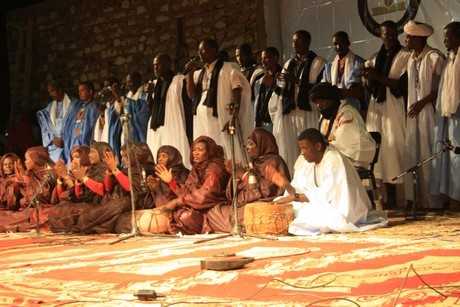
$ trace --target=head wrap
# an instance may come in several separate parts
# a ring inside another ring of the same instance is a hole
[[[30,156],[30,158],[34,163],[35,164],[40,167],[45,167],[47,164],[52,165],[55,164],[50,160],[48,151],[45,147],[41,146],[36,146],[28,149],[25,154]]]
[[[192,144],[192,147],[198,143],[204,143],[206,147],[206,162],[212,161],[215,160],[222,160],[223,162],[224,156],[224,152],[222,146],[218,145],[212,138],[205,136],[201,136],[197,138],[196,138]],[[195,166],[196,163],[194,163],[193,158],[193,149],[190,154],[190,160],[192,165]]]
[[[0,162],[0,176],[5,178],[6,174],[4,174],[3,167],[4,161],[8,158],[12,159],[13,161],[13,163],[17,161],[20,163],[22,163],[18,156],[14,153],[7,153],[1,157]],[[14,174],[14,169],[13,172]]]
[[[409,22],[405,24],[404,29],[404,33],[405,33],[412,36],[424,37],[428,37],[432,35],[434,30],[433,29],[430,25],[423,23],[416,22],[412,20],[409,21]]]
[[[90,147],[89,147],[85,145],[82,145],[78,146],[72,147],[71,156],[76,152],[79,154],[80,160],[80,165],[83,166],[88,166],[91,164],[89,158]]]
[[[278,155],[279,150],[277,145],[276,140],[272,133],[262,128],[255,128],[249,137],[256,145],[257,153],[258,157],[271,154]]]

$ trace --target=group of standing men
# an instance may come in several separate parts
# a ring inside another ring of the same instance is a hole
[[[307,128],[319,128],[324,137],[357,167],[368,166],[375,157],[376,143],[369,133],[374,131],[382,134],[379,156],[375,169],[376,177],[386,185],[386,206],[396,205],[395,184],[403,182],[393,180],[403,170],[426,158],[444,146],[447,139],[455,146],[460,146],[460,22],[451,22],[444,29],[445,43],[448,53],[447,57],[427,44],[427,39],[433,32],[432,26],[411,21],[403,28],[406,34],[406,48],[399,43],[396,23],[388,21],[381,24],[380,31],[382,46],[375,56],[367,61],[350,51],[350,40],[346,32],[338,31],[331,39],[337,54],[329,64],[310,49],[311,34],[304,30],[295,31],[291,40],[296,55],[281,66],[279,51],[274,47],[266,47],[260,54],[261,66],[257,65],[249,45],[243,44],[236,49],[237,64],[221,59],[217,42],[211,38],[201,41],[198,49],[201,65],[192,60],[185,66],[185,74],[174,74],[170,57],[166,54],[158,54],[153,61],[155,79],[143,85],[140,73],[134,72],[128,75],[124,87],[116,79],[108,80],[103,95],[96,96],[91,82],[80,82],[79,87],[79,100],[69,97],[57,83],[48,83],[48,91],[53,101],[37,114],[41,128],[43,144],[54,161],[61,159],[68,163],[71,149],[75,146],[89,144],[92,140],[108,142],[117,154],[125,140],[123,133],[129,133],[128,140],[147,144],[155,157],[159,146],[168,145],[176,147],[184,158],[190,156],[190,141],[200,136],[207,136],[223,147],[227,160],[233,155],[229,134],[235,128],[236,160],[243,161],[245,152],[243,144],[254,127],[261,127],[273,133],[281,155],[292,174],[299,156],[296,137]],[[424,167],[420,172],[419,192],[427,207],[435,206],[429,195],[443,194],[460,202],[460,181],[456,175],[460,170],[460,159],[449,150],[431,166]],[[407,184],[407,199],[411,199],[411,184]]]

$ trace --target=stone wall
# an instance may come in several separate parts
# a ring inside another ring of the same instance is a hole
[[[7,17],[11,93],[13,104],[26,106],[26,109],[34,109],[45,105],[48,98],[45,87],[46,80],[54,78],[62,82],[66,90],[72,95],[76,95],[76,85],[80,79],[93,81],[98,89],[104,79],[112,75],[122,79],[130,71],[138,70],[144,75],[146,80],[152,78],[151,63],[154,55],[159,52],[166,52],[172,56],[179,67],[189,58],[196,55],[198,41],[206,37],[215,37],[221,46],[232,54],[235,46],[243,42],[250,42],[256,49],[264,46],[265,40],[263,9],[263,0],[58,0],[48,0],[36,5],[11,12]]]

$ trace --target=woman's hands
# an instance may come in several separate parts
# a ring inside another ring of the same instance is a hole
[[[104,155],[103,159],[109,171],[113,173],[114,174],[118,171],[116,158],[115,158],[114,154],[110,151],[106,151],[104,154]]]
[[[164,182],[168,184],[173,181],[172,169],[170,169],[166,168],[166,166],[159,164],[155,166],[155,174]]]

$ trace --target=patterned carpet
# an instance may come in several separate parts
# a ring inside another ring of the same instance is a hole
[[[43,234],[38,238],[35,233],[19,234],[4,234],[0,236],[0,305],[13,306],[128,306],[149,304],[164,305],[201,305],[301,306],[460,306],[460,216],[442,216],[414,222],[393,219],[390,227],[363,233],[343,234],[332,234],[310,238],[284,237],[276,241],[252,238],[245,240],[233,237],[199,244],[192,243],[200,238],[212,236],[192,236],[179,238],[157,237],[138,237],[110,246],[117,236],[76,236]],[[238,270],[221,272],[200,269],[200,259],[222,253],[252,256],[257,260]],[[164,296],[153,302],[139,302],[132,294],[141,289],[153,289]]]

